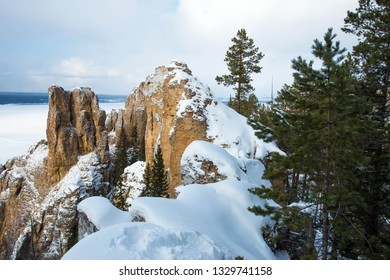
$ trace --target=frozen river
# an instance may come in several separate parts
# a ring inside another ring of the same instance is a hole
[[[42,139],[46,139],[46,125],[48,109],[48,104],[41,104],[37,105],[0,105],[0,164],[4,164],[9,159],[15,156],[21,155],[28,151],[29,147]],[[117,110],[124,107],[124,102],[122,103],[100,103],[99,106],[108,113],[113,109]]]

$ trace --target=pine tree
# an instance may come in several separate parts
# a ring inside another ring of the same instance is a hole
[[[224,60],[227,63],[229,74],[215,77],[216,80],[220,85],[221,83],[225,86],[234,86],[235,96],[234,100],[237,102],[237,107],[233,107],[240,114],[243,112],[242,107],[242,101],[247,99],[247,94],[255,90],[251,84],[252,80],[251,75],[253,73],[261,73],[261,67],[257,65],[264,56],[254,44],[254,40],[248,37],[245,29],[239,29],[236,36],[232,39],[233,45],[229,47]]]
[[[168,174],[165,168],[163,160],[163,155],[160,146],[158,144],[154,159],[153,164],[151,171],[151,182],[152,188],[154,193],[153,196],[160,197],[164,197],[168,198],[169,197],[168,190]]]
[[[126,195],[121,183],[121,175],[123,174],[124,170],[129,164],[128,160],[127,151],[127,142],[125,137],[123,133],[122,133],[116,146],[115,155],[114,178],[113,198],[112,196],[113,203],[118,209],[127,210],[126,201]]]
[[[169,187],[168,180],[168,174],[165,170],[163,159],[163,155],[160,147],[158,144],[157,148],[151,168],[147,163],[144,175],[145,188],[141,196],[158,197],[162,197],[169,198],[168,187]]]
[[[349,12],[345,20],[344,31],[358,36],[359,40],[358,44],[354,47],[353,58],[355,65],[355,75],[359,81],[357,85],[358,93],[371,108],[367,116],[370,124],[366,129],[368,137],[362,144],[370,160],[366,167],[359,172],[360,195],[365,199],[366,206],[362,214],[367,241],[366,245],[368,258],[379,258],[390,259],[390,228],[388,222],[390,218],[390,143],[390,109],[389,79],[390,67],[390,54],[389,50],[390,38],[389,26],[390,18],[390,2],[386,0],[359,0],[359,7],[353,12]]]
[[[140,196],[148,196],[146,197],[152,196],[151,193],[151,169],[149,164],[147,162],[145,169],[143,177],[143,179],[145,186]]]
[[[129,148],[127,153],[128,161],[129,165],[130,165],[140,160],[140,144],[138,138],[139,138],[139,134],[137,125],[136,124],[132,127],[131,131],[129,143]]]
[[[242,100],[241,104],[242,114],[244,116],[248,118],[249,118],[255,114],[260,109],[260,105],[259,101],[257,97],[254,93],[250,93],[247,99],[248,100]],[[232,103],[233,107],[231,108],[235,108],[235,104]]]
[[[121,133],[120,136],[119,140],[117,143],[115,151],[115,164],[114,169],[115,167],[114,178],[114,185],[117,185],[120,180],[124,170],[129,164],[127,154],[127,142],[124,133]]]
[[[314,56],[322,62],[321,69],[315,69],[312,61],[307,61],[299,57],[293,60],[294,82],[292,86],[285,86],[280,92],[275,105],[269,115],[270,128],[256,123],[256,119],[252,120],[260,136],[276,139],[287,155],[272,154],[266,161],[267,169],[264,176],[273,182],[272,189],[262,188],[251,190],[254,194],[277,201],[282,207],[255,207],[251,209],[254,213],[271,215],[276,222],[276,228],[268,229],[267,233],[277,246],[287,246],[296,258],[319,257],[326,259],[345,253],[348,246],[364,239],[361,233],[361,226],[352,222],[355,218],[353,211],[361,206],[361,200],[355,189],[356,171],[364,166],[366,159],[359,144],[365,122],[364,116],[365,104],[354,93],[354,80],[351,74],[350,65],[344,55],[345,49],[341,48],[339,42],[334,41],[336,36],[330,28],[324,37],[324,41],[315,40],[312,48]],[[321,240],[315,240],[315,232],[321,232]],[[343,228],[353,229],[344,235]],[[358,252],[353,252],[350,257],[357,257]],[[315,248],[315,244],[321,244],[321,248]],[[286,245],[286,240],[293,242]]]

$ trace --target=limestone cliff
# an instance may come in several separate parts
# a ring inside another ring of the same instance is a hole
[[[110,161],[107,154],[108,148],[108,139],[105,125],[106,115],[104,111],[99,110],[98,99],[94,92],[89,87],[77,88],[71,91],[66,91],[62,88],[57,86],[53,86],[49,88],[49,110],[47,122],[47,140],[49,148],[48,163],[48,173],[50,185],[54,185],[62,179],[72,166],[76,164],[80,155],[85,155],[96,150],[100,156],[102,163],[106,164]]]
[[[47,141],[42,141],[32,147],[26,155],[16,157],[10,160],[0,170],[0,259],[59,259],[78,239],[77,233],[78,221],[77,204],[86,197],[100,195],[107,195],[110,190],[110,161],[108,151],[108,139],[105,127],[105,112],[99,110],[97,96],[88,88],[79,88],[68,92],[57,86],[51,86],[49,90],[49,111],[47,121]]]
[[[180,161],[182,154],[187,146],[194,140],[206,140],[206,134],[207,126],[203,110],[212,100],[210,91],[194,77],[185,63],[174,61],[170,65],[157,67],[155,72],[147,77],[145,81],[132,91],[126,102],[125,110],[119,112],[118,119],[116,125],[117,133],[120,133],[120,126],[128,138],[135,124],[142,135],[145,137],[145,147],[146,161],[151,162],[153,158],[157,145],[161,145],[165,165],[169,172],[169,184],[170,192],[174,195],[174,188],[181,184],[180,169]],[[206,99],[201,99],[200,95],[206,93]]]
[[[124,135],[129,140],[136,125],[139,135],[145,143],[146,161],[150,163],[153,158],[157,145],[161,147],[164,159],[164,163],[169,172],[169,184],[171,196],[175,194],[175,187],[185,183],[182,179],[188,179],[186,167],[180,165],[183,153],[188,146],[195,140],[203,140],[211,142],[223,148],[234,157],[241,158],[260,158],[267,154],[269,149],[273,149],[273,145],[264,143],[255,136],[253,130],[247,123],[247,119],[214,98],[209,88],[205,86],[195,77],[185,63],[174,61],[167,66],[160,66],[137,87],[132,92],[127,99],[125,108],[118,113],[112,112],[106,122],[107,130],[115,132],[116,141]],[[205,161],[203,167],[207,174],[198,182],[207,183],[224,178],[209,177],[214,173],[218,175],[212,162]]]

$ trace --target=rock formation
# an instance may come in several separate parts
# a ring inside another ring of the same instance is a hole
[[[161,66],[156,68],[155,72],[147,77],[129,96],[126,102],[125,110],[119,112],[118,119],[116,124],[117,138],[119,138],[118,133],[124,132],[129,137],[133,128],[136,125],[141,135],[145,137],[145,145],[146,161],[151,162],[153,158],[157,145],[161,145],[165,165],[169,172],[169,186],[171,194],[174,194],[174,188],[181,184],[180,169],[180,162],[181,156],[185,149],[192,141],[200,139],[206,140],[206,131],[207,127],[203,110],[208,104],[212,100],[210,91],[194,77],[185,63],[174,61],[168,66]],[[199,96],[205,94],[207,99],[203,100]]]
[[[0,175],[0,259],[6,259],[15,258],[19,250],[15,249],[16,244],[20,243],[20,236],[24,235],[28,235],[28,229],[25,234],[25,227],[30,224],[34,211],[35,203],[39,202],[41,195],[45,194],[45,189],[41,187],[36,187],[35,182],[42,183],[45,177],[43,168],[47,155],[47,144],[43,141],[30,149],[26,155],[16,157],[6,163],[5,169]]]
[[[211,91],[195,78],[185,63],[175,61],[167,66],[160,66],[130,94],[123,109],[118,112],[112,111],[106,116],[105,112],[99,109],[97,95],[89,88],[77,88],[69,91],[57,86],[49,87],[49,110],[47,122],[47,142],[43,141],[32,147],[26,155],[12,159],[0,168],[0,259],[58,259],[80,238],[79,225],[80,214],[77,210],[77,203],[90,196],[109,196],[112,186],[113,169],[115,165],[115,151],[124,141],[125,149],[131,149],[136,136],[139,147],[144,148],[146,162],[152,161],[157,145],[161,147],[165,165],[169,173],[169,183],[170,193],[174,196],[176,187],[182,184],[216,182],[229,178],[244,179],[253,182],[257,181],[247,176],[262,167],[258,161],[247,159],[261,157],[275,146],[260,142],[254,135],[254,131],[246,123],[246,119],[212,97]],[[142,175],[145,166],[145,162],[139,162],[125,169],[120,182],[127,195],[128,203],[138,196],[144,186]],[[82,230],[82,235],[95,229]],[[219,155],[224,156],[221,162]],[[255,171],[249,172],[250,167]]]
[[[105,112],[99,110],[97,96],[88,88],[79,88],[68,92],[57,86],[51,86],[49,90],[49,110],[47,122],[47,142],[43,141],[32,147],[26,155],[14,158],[8,161],[2,169],[0,176],[0,259],[58,259],[78,240],[77,232],[78,224],[77,204],[86,197],[100,195],[107,195],[110,190],[110,161],[108,151],[108,139],[105,127]]]
[[[108,153],[108,139],[105,125],[106,115],[104,111],[99,110],[98,99],[94,92],[89,88],[84,87],[75,89],[71,91],[66,91],[62,88],[57,86],[53,86],[49,88],[49,110],[47,122],[47,140],[49,148],[48,165],[48,173],[50,185],[54,185],[61,180],[72,166],[76,164],[78,156],[88,154],[96,149],[103,163],[108,164],[109,160]]]
[[[203,140],[211,142],[223,148],[234,157],[241,158],[261,158],[271,150],[275,149],[273,144],[264,143],[255,136],[253,130],[247,123],[247,119],[214,98],[209,88],[205,86],[194,76],[185,63],[174,61],[169,65],[156,68],[154,73],[148,76],[128,97],[125,109],[119,112],[116,126],[117,140],[119,131],[124,131],[128,138],[133,127],[137,126],[145,140],[146,161],[151,162],[157,145],[161,146],[165,165],[169,171],[170,194],[175,194],[174,188],[182,184],[180,169],[180,162],[184,151],[194,140]]]
[[[235,179],[239,181],[246,181],[258,186],[262,181],[262,174],[265,168],[259,160],[243,158],[237,158],[229,153],[223,148],[213,143],[202,141],[193,141],[186,149],[183,154],[181,161],[181,172],[183,185],[196,184],[205,184],[219,182],[228,179]]]

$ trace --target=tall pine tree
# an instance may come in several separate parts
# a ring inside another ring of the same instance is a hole
[[[355,216],[353,211],[361,206],[362,202],[355,189],[356,171],[364,166],[366,159],[359,143],[365,123],[364,116],[364,102],[354,94],[354,80],[350,72],[350,65],[344,55],[345,49],[341,48],[339,42],[335,42],[336,36],[330,28],[324,37],[324,41],[315,40],[312,49],[313,56],[322,62],[321,68],[315,70],[313,61],[307,61],[300,57],[293,60],[292,66],[295,71],[293,85],[284,87],[279,94],[276,104],[269,114],[269,128],[257,123],[255,117],[252,122],[260,135],[268,140],[275,139],[287,155],[272,154],[267,160],[268,169],[264,175],[274,183],[272,189],[263,188],[251,190],[254,194],[276,200],[282,207],[253,207],[251,210],[258,214],[270,214],[276,222],[276,228],[267,231],[277,249],[286,249],[296,258],[336,258],[349,252],[349,247],[357,241],[364,240],[360,224],[354,222]],[[347,257],[358,257],[359,252],[354,252]]]
[[[361,143],[371,161],[359,173],[360,192],[367,205],[362,213],[366,237],[367,257],[390,259],[390,227],[388,222],[390,218],[390,125],[390,96],[389,92],[390,54],[390,31],[389,27],[390,17],[390,0],[359,0],[359,7],[353,12],[349,12],[345,20],[344,32],[356,34],[359,40],[353,51],[353,58],[355,65],[355,75],[358,80],[357,89],[358,94],[363,98],[365,103],[371,106],[368,116],[370,124],[367,128],[368,139]]]
[[[264,56],[255,45],[253,39],[248,37],[245,29],[239,29],[236,36],[232,39],[233,45],[229,47],[224,60],[227,63],[229,74],[215,77],[216,81],[220,84],[222,83],[225,86],[233,86],[235,93],[234,104],[238,105],[233,107],[238,113],[243,114],[242,105],[243,100],[247,100],[247,94],[255,90],[251,83],[252,82],[251,73],[261,73],[261,67],[258,65],[263,57]]]

